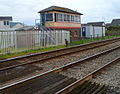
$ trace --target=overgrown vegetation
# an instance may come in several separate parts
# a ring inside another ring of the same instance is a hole
[[[120,26],[111,26],[107,28],[107,30],[112,31],[120,31]]]
[[[120,35],[118,36],[108,36],[96,38],[90,39],[83,39],[79,41],[75,41],[71,43],[72,47],[74,45],[78,45],[86,43],[98,41],[103,40],[110,39],[118,37],[120,37]]]
[[[2,58],[9,58],[19,56],[30,54],[35,53],[47,51],[58,49],[63,48],[65,48],[65,45],[59,45],[61,46],[56,46],[44,48],[42,48],[34,50],[28,50],[16,53],[11,53],[3,55],[0,56]],[[82,44],[96,41],[108,39],[118,37],[120,37],[120,35],[116,36],[106,36],[101,38],[87,39],[82,39],[78,41],[74,41],[70,43],[68,47],[72,47],[73,46]]]
[[[107,28],[106,35],[113,36],[120,35],[120,26],[111,26]]]

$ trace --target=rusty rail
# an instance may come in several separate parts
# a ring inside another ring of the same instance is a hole
[[[65,65],[54,69],[47,72],[46,72],[32,76],[32,77],[26,79],[20,80],[16,82],[11,84],[11,83],[4,84],[0,86],[0,90],[3,90],[16,85],[23,83],[27,81],[29,81],[33,79],[47,75],[55,72],[59,72],[65,70],[74,66],[78,64],[83,63],[83,61],[89,60],[102,55],[104,54],[112,51],[120,48],[120,46],[118,46],[113,48],[112,48],[108,50],[101,52],[91,56],[81,59],[77,61],[75,61],[71,63]],[[92,76],[89,76],[90,79]]]
[[[71,49],[80,47],[84,46],[93,45],[91,44],[95,44],[99,43],[97,44],[104,42],[112,41],[113,40],[113,41],[116,40],[116,41],[120,40],[120,38],[115,38],[111,39],[110,39],[99,41],[89,43],[83,44],[76,46],[64,48],[62,48],[55,50],[43,52],[36,53],[28,55],[20,56],[12,58],[4,59],[5,60],[0,60],[0,63],[3,62],[14,60],[22,59],[23,58],[35,56],[43,54],[46,54],[58,51]]]
[[[89,46],[86,48],[82,49],[78,51],[75,51],[61,54],[56,56],[48,57],[44,59],[41,59],[30,61],[27,62],[14,65],[5,67],[4,68],[0,68],[0,71],[2,71],[13,68],[20,66],[24,66],[25,65],[39,62],[50,59],[59,57],[65,55],[71,54],[82,51],[95,48],[98,47],[109,44],[109,43],[106,43],[107,42],[110,41],[110,44],[112,42],[114,41],[115,42],[119,40],[120,38],[114,38],[116,39],[111,39],[102,41],[89,43],[80,45],[81,46],[77,46],[66,48],[64,48],[56,50],[45,52],[33,54],[24,56],[17,57],[3,60],[0,60],[0,63],[4,63],[5,62],[14,60],[19,59],[30,57],[40,55],[52,53],[58,51],[60,51],[72,49],[80,47],[82,47],[86,46],[84,47]],[[95,47],[90,47],[90,45],[96,44],[100,44],[98,43],[102,43],[104,44],[93,46]],[[106,42],[105,43],[104,43],[102,42]]]
[[[120,57],[119,57],[115,59],[110,62],[109,62],[96,70],[90,73],[86,76],[80,79],[66,87],[55,93],[56,94],[66,94],[73,90],[73,89],[77,87],[86,81],[92,79],[93,76],[97,74],[97,73],[101,71],[110,65],[119,61],[120,61]]]

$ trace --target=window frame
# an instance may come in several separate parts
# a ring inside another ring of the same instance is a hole
[[[65,13],[55,13],[54,17],[55,15],[54,19],[55,17],[55,22],[68,22],[77,23],[81,23],[81,19],[80,15],[69,14]]]
[[[7,24],[5,20],[4,23],[5,27]]]
[[[64,14],[64,22],[67,22],[67,14]]]
[[[71,15],[71,22],[74,22],[74,15]]]
[[[6,20],[3,22],[4,26],[10,25],[9,21]]]
[[[63,14],[61,13],[56,13],[56,21],[59,22],[63,22]]]
[[[6,21],[6,24],[9,25],[9,21]]]
[[[67,22],[70,22],[70,15],[67,14]]]
[[[53,13],[46,13],[45,15],[45,19],[46,23],[48,21],[53,21]],[[51,18],[50,19],[50,17],[51,17]]]

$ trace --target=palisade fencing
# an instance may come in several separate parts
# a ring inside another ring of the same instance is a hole
[[[33,49],[38,49],[47,47],[51,46],[64,45],[65,43],[65,39],[69,40],[67,41],[70,42],[70,33],[69,31],[59,30],[55,31],[54,29],[53,31],[51,30],[49,31],[0,31],[0,54],[12,53],[17,52]]]

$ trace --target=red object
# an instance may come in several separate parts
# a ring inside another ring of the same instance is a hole
[[[61,29],[80,29],[82,27],[57,27],[53,26],[55,27],[48,27],[48,28]]]

